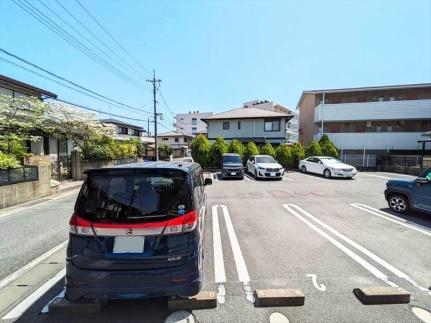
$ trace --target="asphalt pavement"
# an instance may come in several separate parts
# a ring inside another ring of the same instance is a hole
[[[412,313],[415,307],[431,311],[431,243],[431,217],[415,213],[408,216],[395,215],[388,208],[383,195],[386,179],[406,176],[383,173],[359,173],[354,180],[330,179],[295,172],[287,174],[282,181],[255,181],[252,177],[242,180],[222,180],[218,177],[207,189],[208,200],[205,230],[204,289],[217,292],[218,306],[214,309],[192,311],[198,322],[269,322],[272,313],[280,312],[291,322],[425,322]],[[67,223],[72,211],[75,196],[71,195],[5,216],[0,215],[1,252],[0,271],[2,279],[67,239]],[[58,281],[18,318],[18,322],[163,322],[170,313],[166,299],[109,302],[101,312],[69,314],[53,313],[39,314],[45,304],[62,291],[62,281]],[[410,304],[374,305],[363,305],[353,293],[353,288],[399,286],[411,293]],[[300,289],[305,295],[304,306],[258,308],[254,306],[253,290],[279,288]]]

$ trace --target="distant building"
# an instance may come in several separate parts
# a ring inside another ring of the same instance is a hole
[[[147,136],[147,131],[143,127],[136,125],[131,124],[115,119],[110,118],[108,119],[102,119],[101,122],[114,125],[116,129],[114,136],[114,139],[118,140],[122,140],[137,139],[143,143],[154,143],[154,138]]]
[[[253,101],[245,102],[243,105],[244,108],[255,108],[270,111],[289,114],[293,115],[293,118],[289,120],[286,124],[286,142],[293,143],[298,141],[298,136],[299,122],[298,113],[292,111],[286,107],[273,101],[263,100],[255,100]]]
[[[393,151],[413,151],[421,149],[421,145],[417,141],[421,139],[421,133],[431,130],[431,83],[419,84],[369,87],[321,90],[304,91],[298,103],[298,107],[300,111],[300,142],[306,146],[311,140],[320,138],[322,133],[327,134],[339,149],[345,152],[359,153],[364,150],[375,153]]]
[[[178,149],[184,147],[188,147],[193,137],[194,136],[175,131],[169,131],[171,132],[160,133],[157,137],[157,141],[158,145],[162,144],[166,144],[170,145],[173,149]]]
[[[206,123],[201,120],[214,114],[212,112],[208,112],[190,111],[189,113],[177,114],[175,119],[176,119],[175,123],[176,131],[189,135],[194,135],[200,133],[207,133]]]
[[[229,142],[233,139],[237,139],[244,143],[250,142],[254,142],[258,144],[269,142],[273,144],[278,144],[286,142],[286,123],[292,118],[292,114],[269,111],[267,110],[251,107],[247,108],[239,108],[217,114],[203,119],[208,125],[208,139],[213,142],[218,136],[222,136],[225,140]]]

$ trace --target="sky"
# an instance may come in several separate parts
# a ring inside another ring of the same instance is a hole
[[[244,102],[256,99],[275,101],[294,110],[303,90],[419,83],[431,82],[431,0],[324,0],[281,1],[199,0],[161,0],[149,1],[127,0],[80,0],[82,4],[114,38],[112,39],[90,18],[76,0],[0,0],[0,48],[5,50],[85,87],[145,112],[122,108],[90,98],[1,60],[6,59],[26,65],[0,52],[0,73],[55,93],[62,99],[86,106],[105,113],[100,117],[109,117],[109,112],[137,120],[129,122],[144,126],[152,108],[152,84],[146,81],[154,68],[161,81],[160,92],[165,100],[159,99],[158,109],[163,113],[162,132],[172,127],[173,114],[197,110],[217,113],[241,106]],[[27,13],[18,4],[25,5],[27,1],[96,53],[129,77],[129,82],[99,65]],[[62,8],[59,2],[87,28],[83,27]],[[103,42],[96,40],[89,31]]]

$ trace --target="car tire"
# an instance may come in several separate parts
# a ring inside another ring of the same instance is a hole
[[[244,180],[244,176],[238,178],[241,180]]]
[[[324,178],[329,178],[327,179],[331,178],[331,171],[329,169],[325,169],[323,175],[326,177]]]
[[[306,172],[307,174],[307,170],[305,166],[302,166],[301,168],[301,172],[305,174]]]
[[[388,204],[391,210],[392,210],[399,213],[408,213],[410,209],[408,198],[406,196],[399,194],[394,194],[390,196],[388,200]]]

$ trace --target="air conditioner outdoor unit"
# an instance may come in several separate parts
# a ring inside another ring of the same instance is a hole
[[[366,126],[367,127],[369,128],[372,127],[372,122],[371,121],[367,121]]]

